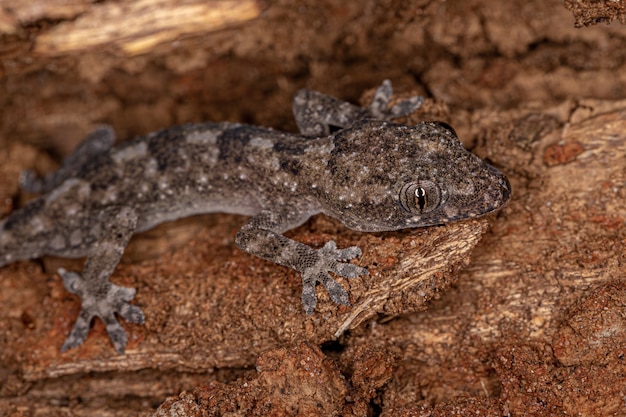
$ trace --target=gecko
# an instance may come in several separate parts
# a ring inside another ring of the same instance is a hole
[[[61,349],[64,353],[86,341],[93,318],[101,318],[115,350],[123,355],[128,338],[117,317],[132,323],[144,323],[144,312],[131,302],[137,290],[113,284],[110,279],[132,235],[165,222],[196,214],[222,212],[251,216],[235,235],[235,243],[242,251],[300,272],[302,279],[302,303],[304,311],[311,316],[317,303],[316,286],[321,283],[335,304],[350,305],[349,293],[329,274],[351,279],[368,274],[368,268],[349,262],[361,255],[361,248],[354,246],[341,249],[331,240],[318,249],[285,237],[283,233],[298,226],[318,212],[337,219],[347,227],[362,232],[380,232],[437,225],[484,215],[499,209],[510,199],[511,187],[505,175],[464,148],[452,127],[442,122],[420,122],[411,126],[391,122],[396,118],[409,115],[422,104],[423,97],[412,97],[391,106],[392,83],[385,79],[368,107],[360,107],[313,90],[300,90],[294,95],[292,106],[299,133],[286,133],[263,127],[227,122],[195,123],[172,127],[115,145],[115,134],[110,126],[99,126],[65,159],[59,169],[41,178],[27,170],[20,176],[20,187],[27,192],[42,194],[0,222],[0,268],[13,262],[49,255],[70,258],[86,258],[82,272],[57,269],[66,290],[80,296],[81,310]]]

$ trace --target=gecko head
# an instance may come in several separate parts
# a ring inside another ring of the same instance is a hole
[[[333,182],[335,201],[328,201],[324,211],[340,220],[350,228],[365,231],[380,231],[436,225],[459,220],[478,217],[497,210],[506,204],[510,198],[511,188],[505,175],[465,149],[452,128],[445,124],[426,122],[411,126],[368,120],[336,134],[329,168]]]

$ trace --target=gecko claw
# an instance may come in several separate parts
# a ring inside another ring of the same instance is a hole
[[[90,327],[90,319],[87,312],[82,309],[73,327],[71,332],[66,339],[61,349],[62,352],[65,352],[70,349],[74,348],[82,344],[86,339],[88,335]]]

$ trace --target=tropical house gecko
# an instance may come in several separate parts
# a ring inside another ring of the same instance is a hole
[[[418,96],[389,107],[391,83],[385,80],[367,109],[313,91],[301,90],[293,98],[293,111],[301,134],[293,134],[237,123],[198,123],[172,127],[114,146],[114,133],[110,127],[98,128],[83,141],[58,170],[41,179],[27,170],[20,179],[22,189],[43,194],[0,222],[0,267],[16,261],[53,255],[70,258],[87,257],[82,273],[58,269],[67,290],[81,297],[81,312],[61,350],[79,346],[88,336],[91,320],[96,316],[102,319],[115,349],[122,354],[128,339],[115,314],[132,323],[144,323],[142,310],[131,303],[136,289],[118,286],[108,281],[132,235],[164,222],[199,213],[224,212],[253,216],[238,231],[234,242],[244,251],[302,273],[302,303],[306,314],[312,314],[316,304],[316,283],[322,283],[335,303],[349,305],[348,293],[328,272],[347,279],[369,274],[366,268],[347,262],[361,254],[359,247],[337,248],[332,240],[318,250],[282,235],[319,212],[338,219],[348,227],[363,232],[386,231],[435,225],[480,216],[499,209],[510,199],[510,185],[504,174],[464,149],[454,130],[444,123],[422,122],[412,126],[392,123],[388,120],[409,114],[422,104]],[[331,133],[331,126],[339,129]]]

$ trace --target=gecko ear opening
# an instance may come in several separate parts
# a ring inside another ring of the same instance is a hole
[[[443,128],[447,130],[451,133],[456,137],[458,137],[457,133],[456,132],[450,125],[445,122],[441,121],[436,121],[434,123]]]

